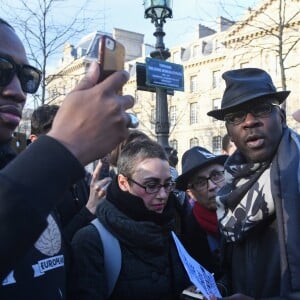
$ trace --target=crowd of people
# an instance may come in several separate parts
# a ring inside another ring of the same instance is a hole
[[[31,144],[17,156],[10,147],[12,134],[20,122],[27,95],[37,92],[41,79],[41,72],[29,64],[23,44],[10,24],[0,18],[0,235],[2,242],[0,248],[0,299],[90,300],[119,299],[182,299],[182,291],[193,285],[171,234],[176,233],[189,254],[209,272],[213,274],[223,299],[300,299],[300,259],[298,247],[300,240],[299,166],[300,136],[287,126],[285,112],[280,106],[288,98],[290,91],[277,91],[269,74],[260,68],[247,68],[226,71],[222,76],[226,85],[220,108],[209,111],[208,115],[224,122],[227,130],[222,142],[224,155],[216,155],[201,146],[188,149],[183,155],[181,161],[181,174],[177,174],[176,166],[179,160],[175,149],[165,149],[142,131],[130,129],[130,117],[126,111],[134,105],[134,97],[117,93],[129,78],[126,71],[116,72],[99,84],[99,65],[93,62],[86,75],[66,97],[61,106],[43,105],[34,111],[31,121]],[[111,284],[105,251],[109,238],[99,234],[95,221],[101,224],[116,244],[120,257],[116,281],[109,291]],[[112,168],[107,178],[100,177],[102,164],[100,159],[108,155]],[[86,164],[99,160],[90,181],[86,181]],[[210,295],[209,299],[216,299],[216,295]]]

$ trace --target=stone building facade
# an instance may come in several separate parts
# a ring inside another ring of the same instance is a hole
[[[175,91],[173,95],[168,96],[170,135],[169,139],[170,145],[177,149],[180,160],[184,151],[195,145],[203,146],[215,153],[221,153],[221,140],[226,131],[224,123],[207,116],[207,112],[220,106],[224,85],[221,75],[225,70],[248,67],[261,67],[270,73],[278,90],[286,89],[292,91],[286,103],[287,122],[289,126],[300,132],[300,125],[291,117],[292,113],[300,107],[300,63],[299,59],[300,49],[300,13],[300,2],[296,0],[262,0],[255,8],[249,9],[241,20],[235,23],[221,17],[218,21],[218,29],[216,30],[200,25],[197,30],[195,39],[188,45],[180,45],[169,50],[171,55],[168,61],[181,64],[184,68],[184,92]],[[142,34],[128,32],[124,30],[115,30],[112,36],[123,42],[128,53],[127,60],[125,67],[131,74],[130,80],[124,88],[123,93],[135,95],[136,103],[133,110],[140,120],[140,125],[139,129],[155,138],[155,93],[137,90],[135,62],[145,62],[145,57],[149,55],[150,48],[144,45]],[[50,76],[48,85],[49,101],[59,103],[66,92],[71,89],[85,72],[89,62],[92,45],[97,40],[94,34],[94,40],[90,38],[88,47],[84,51],[83,42],[75,49],[70,46],[65,46],[64,61],[57,73]],[[284,58],[285,80],[286,86],[283,85],[280,61],[280,57]],[[283,15],[284,8],[284,22],[280,22]],[[286,6],[280,8],[281,4]]]
[[[60,105],[68,92],[74,88],[74,87],[85,74],[92,60],[97,60],[99,39],[103,35],[108,35],[121,42],[125,46],[126,52],[125,61],[129,61],[145,55],[144,36],[143,34],[137,33],[115,28],[112,33],[103,32],[99,31],[93,32],[88,35],[83,37],[76,46],[69,44],[64,44],[63,56],[56,70],[47,76],[47,103],[57,104]]]

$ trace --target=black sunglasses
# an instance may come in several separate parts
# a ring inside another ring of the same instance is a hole
[[[229,113],[224,116],[224,120],[229,124],[238,125],[243,122],[244,122],[248,113],[250,113],[255,117],[265,117],[269,116],[275,107],[281,107],[277,104],[271,103],[263,103],[256,105],[252,105],[252,107],[245,107],[244,110],[237,111],[232,113]]]
[[[23,64],[16,64],[11,56],[7,55],[0,54],[0,87],[5,87],[10,83],[16,73],[20,81],[23,92],[32,94],[36,92],[39,86],[41,79],[41,71],[34,67],[29,65]]]

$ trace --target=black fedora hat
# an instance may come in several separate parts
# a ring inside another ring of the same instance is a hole
[[[221,155],[217,156],[210,152],[206,149],[202,147],[197,146],[188,150],[183,154],[182,159],[182,173],[176,180],[176,188],[184,191],[187,189],[187,185],[189,181],[194,174],[194,173],[207,166],[213,163],[224,165],[225,162],[228,157],[227,155]]]
[[[269,74],[265,71],[261,69],[255,68],[246,68],[242,69],[232,70],[225,72],[222,76],[226,84],[226,88],[224,92],[221,104],[221,109],[212,110],[206,114],[220,120],[224,120],[224,115],[227,113],[232,111],[234,107],[238,106],[244,103],[252,100],[256,100],[262,97],[268,96],[273,97],[281,104],[287,97],[291,91],[281,91],[277,92],[275,87]]]

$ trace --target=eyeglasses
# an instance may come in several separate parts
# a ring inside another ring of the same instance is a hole
[[[237,125],[245,121],[247,114],[250,113],[255,117],[266,117],[272,113],[274,107],[281,107],[277,104],[269,103],[262,103],[260,104],[252,106],[254,107],[249,107],[244,110],[237,111],[232,113],[229,113],[224,116],[224,120],[229,124]]]
[[[224,179],[224,171],[221,171],[213,170],[208,177],[197,177],[197,178],[190,186],[197,188],[198,190],[202,190],[208,188],[208,180],[210,180],[214,183],[217,184],[223,181]]]
[[[0,87],[4,87],[10,83],[16,73],[20,81],[23,92],[27,93],[31,93],[31,94],[36,92],[39,86],[41,79],[41,71],[32,66],[24,64],[16,64],[12,57],[8,55],[3,55],[3,53],[0,57]]]
[[[145,185],[143,185],[130,178],[127,178],[128,180],[134,183],[145,190],[146,193],[151,194],[158,193],[162,187],[163,187],[166,192],[168,193],[174,190],[175,188],[176,183],[173,181],[168,182],[164,184],[149,183]]]

